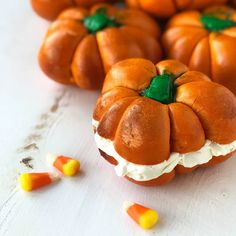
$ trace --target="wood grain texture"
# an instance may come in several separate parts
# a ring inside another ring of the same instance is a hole
[[[151,188],[140,187],[116,176],[112,167],[100,157],[95,145],[91,123],[91,115],[98,93],[85,91],[70,87],[64,87],[48,80],[40,71],[37,65],[36,55],[48,23],[34,15],[29,6],[28,1],[4,1],[0,10],[1,15],[4,20],[0,21],[1,36],[0,41],[1,87],[0,88],[0,167],[0,236],[51,236],[78,235],[85,236],[100,235],[104,236],[171,235],[232,236],[236,235],[236,190],[235,186],[236,176],[236,155],[225,163],[213,168],[200,170],[185,176],[179,176],[167,186]],[[72,178],[64,178],[61,182],[33,193],[25,193],[20,190],[17,183],[17,179],[20,173],[33,170],[22,162],[23,158],[32,157],[30,163],[34,171],[42,171],[49,170],[45,162],[45,156],[49,151],[76,157],[80,160],[82,170],[79,176]],[[122,211],[121,207],[124,200],[129,200],[139,202],[158,210],[160,215],[160,221],[157,227],[150,231],[146,232],[137,227]]]

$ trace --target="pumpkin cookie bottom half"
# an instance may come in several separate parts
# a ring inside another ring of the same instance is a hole
[[[101,156],[111,164],[115,166],[115,170],[118,176],[121,176],[136,184],[144,186],[152,186],[163,185],[169,183],[175,176],[175,174],[185,174],[193,172],[196,169],[200,167],[210,167],[223,162],[231,157],[236,151],[236,141],[226,145],[222,145],[214,144],[218,147],[224,147],[220,150],[226,155],[222,155],[214,156],[204,155],[204,148],[206,149],[212,143],[208,140],[203,148],[191,154],[193,157],[197,152],[203,153],[198,156],[202,158],[193,158],[192,164],[186,161],[186,160],[183,156],[177,157],[172,153],[168,161],[164,165],[164,167],[161,167],[156,177],[152,173],[152,177],[147,175],[145,179],[145,170],[144,174],[139,172],[147,168],[156,168],[159,164],[151,166],[142,165],[138,165],[134,163],[130,163],[124,159],[124,163],[122,165],[123,159],[118,159],[108,154],[100,148],[99,149]],[[112,141],[107,141],[111,143],[107,152],[111,152],[111,148],[114,150],[114,147],[111,147]],[[187,159],[192,158],[186,154]],[[223,149],[227,148],[227,151],[223,150]],[[94,134],[98,137],[100,135]],[[98,141],[96,141],[99,147]],[[162,165],[164,163],[159,163]],[[116,154],[116,156],[120,154]]]
[[[130,181],[136,184],[149,187],[153,186],[162,185],[169,183],[175,176],[175,170],[174,170],[169,173],[164,174],[161,176],[157,178],[147,181],[137,181],[131,178],[126,176],[125,178]],[[111,164],[113,165],[117,165],[118,163],[116,159],[111,156],[108,155],[100,149],[99,150],[99,151],[102,157]]]

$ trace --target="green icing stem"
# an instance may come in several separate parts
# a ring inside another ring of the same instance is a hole
[[[155,100],[160,102],[164,104],[169,104],[174,102],[175,101],[175,97],[176,89],[174,84],[174,80],[173,75],[169,74],[164,74],[156,76],[152,79],[152,80],[148,88],[141,92],[141,95]]]
[[[236,26],[236,22],[233,21],[229,19],[222,19],[215,17],[217,16],[209,15],[202,15],[200,19],[201,19],[201,21],[204,25],[206,29],[212,32],[218,32],[231,27]]]
[[[94,15],[89,16],[84,19],[84,26],[88,29],[90,33],[95,33],[107,27],[119,27],[120,25],[116,20],[112,18],[107,15],[106,10],[105,8],[100,8],[102,9],[98,9],[94,14]]]

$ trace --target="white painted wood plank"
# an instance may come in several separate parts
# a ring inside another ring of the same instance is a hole
[[[137,186],[115,176],[114,169],[100,157],[94,143],[91,122],[91,115],[98,92],[82,91],[76,88],[61,86],[47,79],[40,71],[37,65],[36,55],[48,23],[33,14],[27,1],[2,1],[0,12],[2,17],[0,24],[1,37],[0,42],[1,83],[0,90],[0,167],[0,235],[14,236],[69,235],[112,235],[116,236],[149,235],[222,235],[236,235],[236,190],[235,186],[236,176],[235,168],[236,162],[235,157],[221,165],[213,168],[199,170],[189,175],[179,176],[170,184],[162,187],[148,188]],[[17,178],[20,172],[31,170],[19,162],[25,157],[31,156],[34,171],[48,170],[44,159],[46,152],[56,152],[77,157],[81,161],[82,171],[80,176],[73,178],[66,178],[52,187],[28,194],[21,191],[17,184]],[[124,200],[132,200],[145,204],[158,210],[160,214],[160,223],[155,229],[145,232],[138,228],[122,211],[121,207]]]

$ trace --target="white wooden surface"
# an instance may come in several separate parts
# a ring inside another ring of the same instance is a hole
[[[177,177],[172,183],[163,187],[147,188],[136,186],[116,176],[112,167],[100,158],[93,140],[93,134],[91,126],[91,115],[98,92],[82,91],[76,88],[61,86],[47,79],[40,71],[37,65],[37,52],[48,24],[33,14],[27,0],[21,1],[7,1],[1,0],[0,16],[0,63],[1,67],[0,102],[0,236],[49,236],[80,235],[84,236],[97,235],[109,236],[158,235],[175,235],[187,236],[192,235],[211,236],[236,235],[236,183],[236,159],[232,158],[225,163],[214,168],[201,170],[189,175]],[[19,163],[24,157],[32,156],[33,171],[43,171],[48,170],[44,158],[47,152],[54,152],[74,156],[81,161],[82,173],[74,178],[65,178],[56,185],[31,193],[25,193],[20,190],[17,183],[19,173],[32,170]],[[143,231],[122,212],[122,204],[124,200],[133,200],[157,209],[160,214],[160,221],[157,227],[150,231]]]

